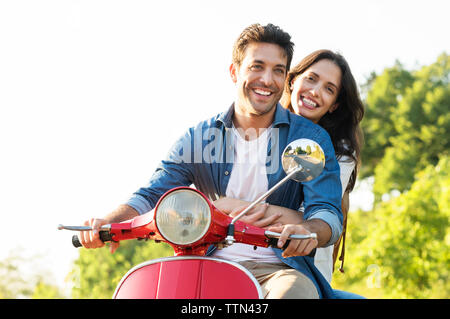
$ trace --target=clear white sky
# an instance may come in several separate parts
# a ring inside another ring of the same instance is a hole
[[[358,82],[362,83],[368,74],[393,65],[396,58],[411,68],[431,63],[444,51],[450,53],[449,1],[379,1],[279,1],[101,1],[97,0],[75,1],[12,1],[0,1],[0,201],[2,224],[0,235],[0,259],[17,246],[21,253],[45,255],[40,267],[50,271],[59,282],[78,252],[69,244],[72,233],[55,230],[58,223],[79,224],[89,217],[105,215],[129,197],[136,189],[144,184],[175,139],[188,127],[227,108],[233,101],[234,89],[228,73],[232,44],[243,28],[255,22],[277,24],[290,33],[296,45],[293,64],[315,49],[326,48],[340,51],[347,59]]]

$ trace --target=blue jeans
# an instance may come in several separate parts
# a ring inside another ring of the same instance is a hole
[[[336,297],[336,299],[366,299],[366,298],[357,294],[345,291],[334,289],[333,291]]]

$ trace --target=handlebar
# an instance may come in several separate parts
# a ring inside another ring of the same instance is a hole
[[[281,235],[280,233],[273,232],[269,231],[265,231],[264,234],[268,239],[268,246],[278,248],[278,240]],[[284,250],[289,246],[291,240],[298,239],[307,239],[312,238],[316,239],[317,237],[316,233],[306,234],[308,235],[294,234],[290,235],[288,239],[281,249]],[[100,239],[104,242],[112,241],[112,236],[110,232],[111,228],[111,224],[101,226],[101,230],[99,231],[99,235]],[[89,226],[67,226],[59,225],[57,229],[63,229],[75,231],[88,231],[93,229]],[[78,235],[73,235],[72,239],[72,243],[75,248],[83,247],[79,240]],[[317,249],[313,249],[308,256],[310,257],[314,257]]]
[[[107,224],[100,227],[104,230],[99,230],[99,236],[100,238],[103,242],[112,241],[112,236],[110,232],[111,226],[112,225]],[[61,230],[63,229],[75,231],[88,231],[92,230],[92,227],[88,226],[65,226],[60,224],[57,229]],[[72,239],[72,243],[75,248],[83,247],[79,239],[78,235],[73,235]]]

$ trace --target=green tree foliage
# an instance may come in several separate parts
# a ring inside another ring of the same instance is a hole
[[[447,154],[450,147],[450,114],[448,110],[450,103],[450,56],[444,53],[432,64],[413,72],[406,71],[398,61],[394,67],[387,69],[380,75],[371,80],[366,99],[366,114],[362,124],[366,143],[363,150],[363,162],[362,177],[375,175],[374,193],[378,202],[382,195],[396,189],[402,191],[409,189],[414,179],[414,175],[429,164],[436,165],[440,155]]]
[[[394,126],[396,109],[397,104],[405,92],[406,88],[410,86],[414,80],[413,76],[409,71],[405,70],[401,63],[398,60],[393,67],[387,68],[379,75],[373,74],[364,87],[366,93],[365,104],[365,115],[362,124],[365,137],[365,146],[362,153],[364,164],[361,171],[361,177],[365,177],[373,175],[375,167],[383,157],[385,148],[391,146],[390,137],[396,135]]]
[[[348,251],[345,275],[334,275],[335,285],[345,289],[357,282],[363,283],[358,287],[368,286],[368,272],[375,269],[377,274],[373,277],[382,291],[384,297],[405,298],[448,298],[450,294],[450,183],[450,157],[445,156],[435,165],[430,165],[416,175],[416,179],[410,190],[389,201],[383,203],[370,212],[359,211],[349,214]]]
[[[60,288],[56,286],[48,284],[43,281],[38,281],[31,296],[32,299],[64,299],[65,297],[61,292]]]
[[[173,255],[173,250],[169,245],[162,243],[147,242],[134,240],[130,240],[121,242],[121,246],[112,255],[107,248],[89,250],[82,248],[80,250],[80,256],[75,262],[75,266],[71,274],[73,279],[74,285],[72,292],[72,297],[79,299],[107,299],[111,298],[117,285],[125,274],[133,267],[142,262],[149,260]]]
[[[437,58],[436,62],[415,71],[407,71],[398,61],[393,67],[385,69],[380,75],[373,74],[364,87],[366,112],[362,125],[365,136],[365,141],[360,178],[374,176],[373,190],[375,197],[375,204],[372,211],[358,211],[349,213],[345,274],[335,273],[333,280],[334,287],[359,293],[367,297],[426,298],[448,298],[450,294],[449,268],[450,262],[450,231],[449,227],[450,213],[450,111],[450,56],[444,53]]]

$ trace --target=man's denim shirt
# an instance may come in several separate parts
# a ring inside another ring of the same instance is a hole
[[[193,185],[213,201],[225,195],[233,166],[234,154],[234,136],[232,132],[232,119],[234,112],[234,104],[229,110],[201,123],[187,131],[172,147],[167,155],[166,159],[161,162],[147,185],[134,193],[127,203],[141,214],[147,213],[155,207],[158,200],[165,192],[175,187]],[[341,210],[341,187],[339,167],[329,135],[323,128],[304,118],[291,113],[278,104],[276,109],[267,152],[266,167],[269,189],[286,176],[281,164],[281,153],[289,143],[300,138],[306,138],[316,141],[322,148],[325,154],[325,166],[323,172],[312,181],[301,183],[291,180],[287,182],[266,199],[268,203],[293,209],[298,210],[302,202],[304,203],[304,220],[319,219],[324,221],[330,226],[332,233],[331,238],[327,245],[332,245],[339,237],[342,231],[343,216]],[[319,291],[321,297],[333,297],[328,284],[313,265],[313,259],[309,257],[298,257],[282,258],[280,249],[274,248],[276,255],[284,262],[305,274],[312,279]]]

